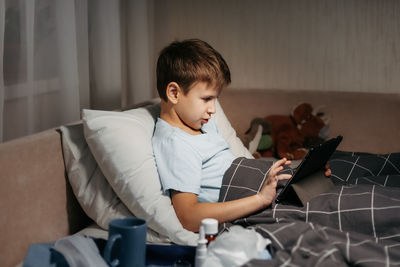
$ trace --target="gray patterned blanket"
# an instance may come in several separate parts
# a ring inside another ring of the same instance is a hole
[[[221,231],[229,231],[229,227],[234,224],[255,228],[258,232],[272,241],[271,250],[274,259],[268,261],[256,260],[249,262],[246,266],[365,266],[400,266],[400,153],[381,155],[336,151],[329,162],[332,173],[331,179],[336,185],[334,189],[313,198],[303,207],[273,203],[270,207],[250,216],[221,225]],[[227,201],[255,194],[259,191],[272,163],[264,160],[254,160],[239,158],[234,161],[224,177],[219,201]],[[280,181],[277,189],[278,193],[282,189],[286,181]],[[284,172],[294,172],[289,167]]]

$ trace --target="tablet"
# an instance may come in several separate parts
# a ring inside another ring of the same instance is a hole
[[[308,191],[314,195],[328,189],[333,184],[329,178],[323,179],[323,175],[319,177],[315,177],[314,173],[321,172],[325,173],[325,165],[344,137],[338,136],[310,149],[304,159],[296,169],[293,175],[286,184],[282,191],[277,196],[275,200],[278,203],[283,202],[291,196],[291,195],[296,194],[296,196],[302,203],[304,206],[304,202],[310,198],[309,196],[302,198],[302,194],[298,191],[294,185],[303,183],[304,185],[300,190],[306,193]],[[310,180],[306,182],[302,180]],[[304,188],[305,186],[309,188]]]

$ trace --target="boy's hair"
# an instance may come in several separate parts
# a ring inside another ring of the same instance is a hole
[[[221,55],[207,43],[198,39],[188,39],[181,41],[175,41],[161,51],[157,63],[157,88],[160,98],[167,101],[166,91],[167,85],[171,82],[176,82],[183,90],[184,94],[187,94],[195,82],[205,82],[216,86],[219,90],[231,83],[229,67]]]

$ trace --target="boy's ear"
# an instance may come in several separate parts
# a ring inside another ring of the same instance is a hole
[[[178,103],[179,96],[181,92],[181,88],[179,86],[176,82],[170,82],[167,86],[166,91],[166,95],[168,99],[171,103],[176,104]]]

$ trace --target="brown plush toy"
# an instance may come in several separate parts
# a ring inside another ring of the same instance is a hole
[[[271,130],[270,134],[273,142],[273,145],[269,149],[262,151],[258,151],[262,157],[273,157],[282,158],[284,157],[291,160],[302,159],[306,154],[310,146],[320,143],[328,137],[328,125],[329,120],[326,119],[325,114],[321,113],[316,113],[311,105],[307,103],[301,103],[294,108],[290,116],[282,115],[270,115],[264,118],[271,124]]]

